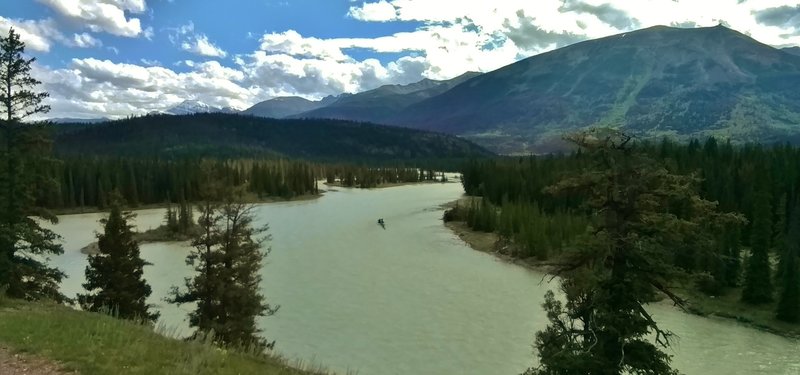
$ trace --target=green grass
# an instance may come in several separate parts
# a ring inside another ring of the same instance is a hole
[[[77,370],[81,375],[124,374],[184,374],[188,375],[201,374],[282,374],[291,375],[326,374],[323,368],[310,368],[299,362],[290,364],[281,358],[218,348],[201,340],[187,341],[167,337],[157,333],[150,327],[100,314],[74,310],[65,306],[50,303],[0,299],[0,342],[17,351],[56,361],[66,370],[72,371]]]

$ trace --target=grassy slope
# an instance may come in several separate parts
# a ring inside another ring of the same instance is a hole
[[[149,327],[99,314],[79,311],[60,305],[39,302],[35,303],[12,300],[0,300],[0,342],[18,351],[29,353],[61,363],[66,370],[76,370],[82,375],[103,374],[184,374],[188,375],[201,374],[321,374],[321,372],[305,371],[291,367],[284,361],[278,358],[266,357],[219,349],[209,344],[172,339],[156,333]]]

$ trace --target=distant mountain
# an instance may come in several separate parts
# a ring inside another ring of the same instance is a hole
[[[291,116],[297,118],[326,118],[383,123],[387,122],[399,114],[410,105],[443,93],[462,82],[479,75],[481,73],[469,72],[450,80],[440,81],[426,79],[409,85],[387,85],[371,90],[351,95],[341,96],[331,103],[322,107]]]
[[[202,113],[190,115],[152,115],[81,127],[57,127],[55,145],[56,152],[63,155],[150,156],[157,155],[163,157],[198,156],[239,157],[272,156],[279,155],[288,157],[327,161],[374,161],[455,158],[492,155],[489,151],[468,141],[449,135],[411,129],[337,120],[279,120],[232,114]]]
[[[800,47],[794,46],[795,47],[790,47],[782,48],[781,50],[783,51],[791,54],[800,56]]]
[[[800,137],[800,57],[760,43],[745,35],[721,26],[708,28],[683,29],[660,26],[579,43],[528,58],[497,70],[470,79],[443,93],[411,105],[385,123],[445,132],[464,136],[493,150],[505,153],[544,152],[558,146],[558,140],[565,132],[590,126],[622,127],[642,137],[675,136],[679,138],[715,135],[739,141],[758,141],[767,142]]]
[[[322,101],[311,101],[301,97],[291,96],[289,97],[278,97],[258,103],[247,109],[241,113],[260,117],[277,118],[283,118],[318,108],[327,104]]]
[[[221,108],[212,106],[197,100],[185,100],[177,105],[166,110],[162,113],[173,115],[183,115],[197,113],[236,113],[239,112],[235,109],[228,107]]]

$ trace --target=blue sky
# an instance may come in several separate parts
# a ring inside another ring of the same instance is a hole
[[[722,23],[775,47],[800,45],[800,0],[490,0],[223,0],[1,0],[0,5],[0,36],[14,26],[26,43],[28,54],[38,57],[34,72],[51,94],[52,117],[118,117],[166,109],[184,100],[197,100],[219,107],[228,106],[242,109],[271,97],[295,95],[311,99],[371,89],[386,84],[407,84],[426,78],[448,79],[469,71],[490,71],[529,56],[586,39],[600,37],[655,25],[671,25],[685,27],[713,26]]]

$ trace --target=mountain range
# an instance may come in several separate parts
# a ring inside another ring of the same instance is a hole
[[[668,136],[680,139],[716,136],[738,142],[800,141],[800,78],[800,47],[774,48],[723,26],[687,29],[658,26],[578,43],[524,59],[494,71],[481,74],[471,72],[447,81],[424,80],[406,85],[388,85],[360,93],[330,96],[318,101],[295,97],[274,98],[257,104],[240,113],[253,116],[277,118],[323,118],[370,122],[447,133],[463,137],[499,153],[516,154],[546,152],[565,147],[559,139],[567,132],[594,126],[619,127],[641,138]],[[166,112],[174,114],[233,111],[188,101]]]

